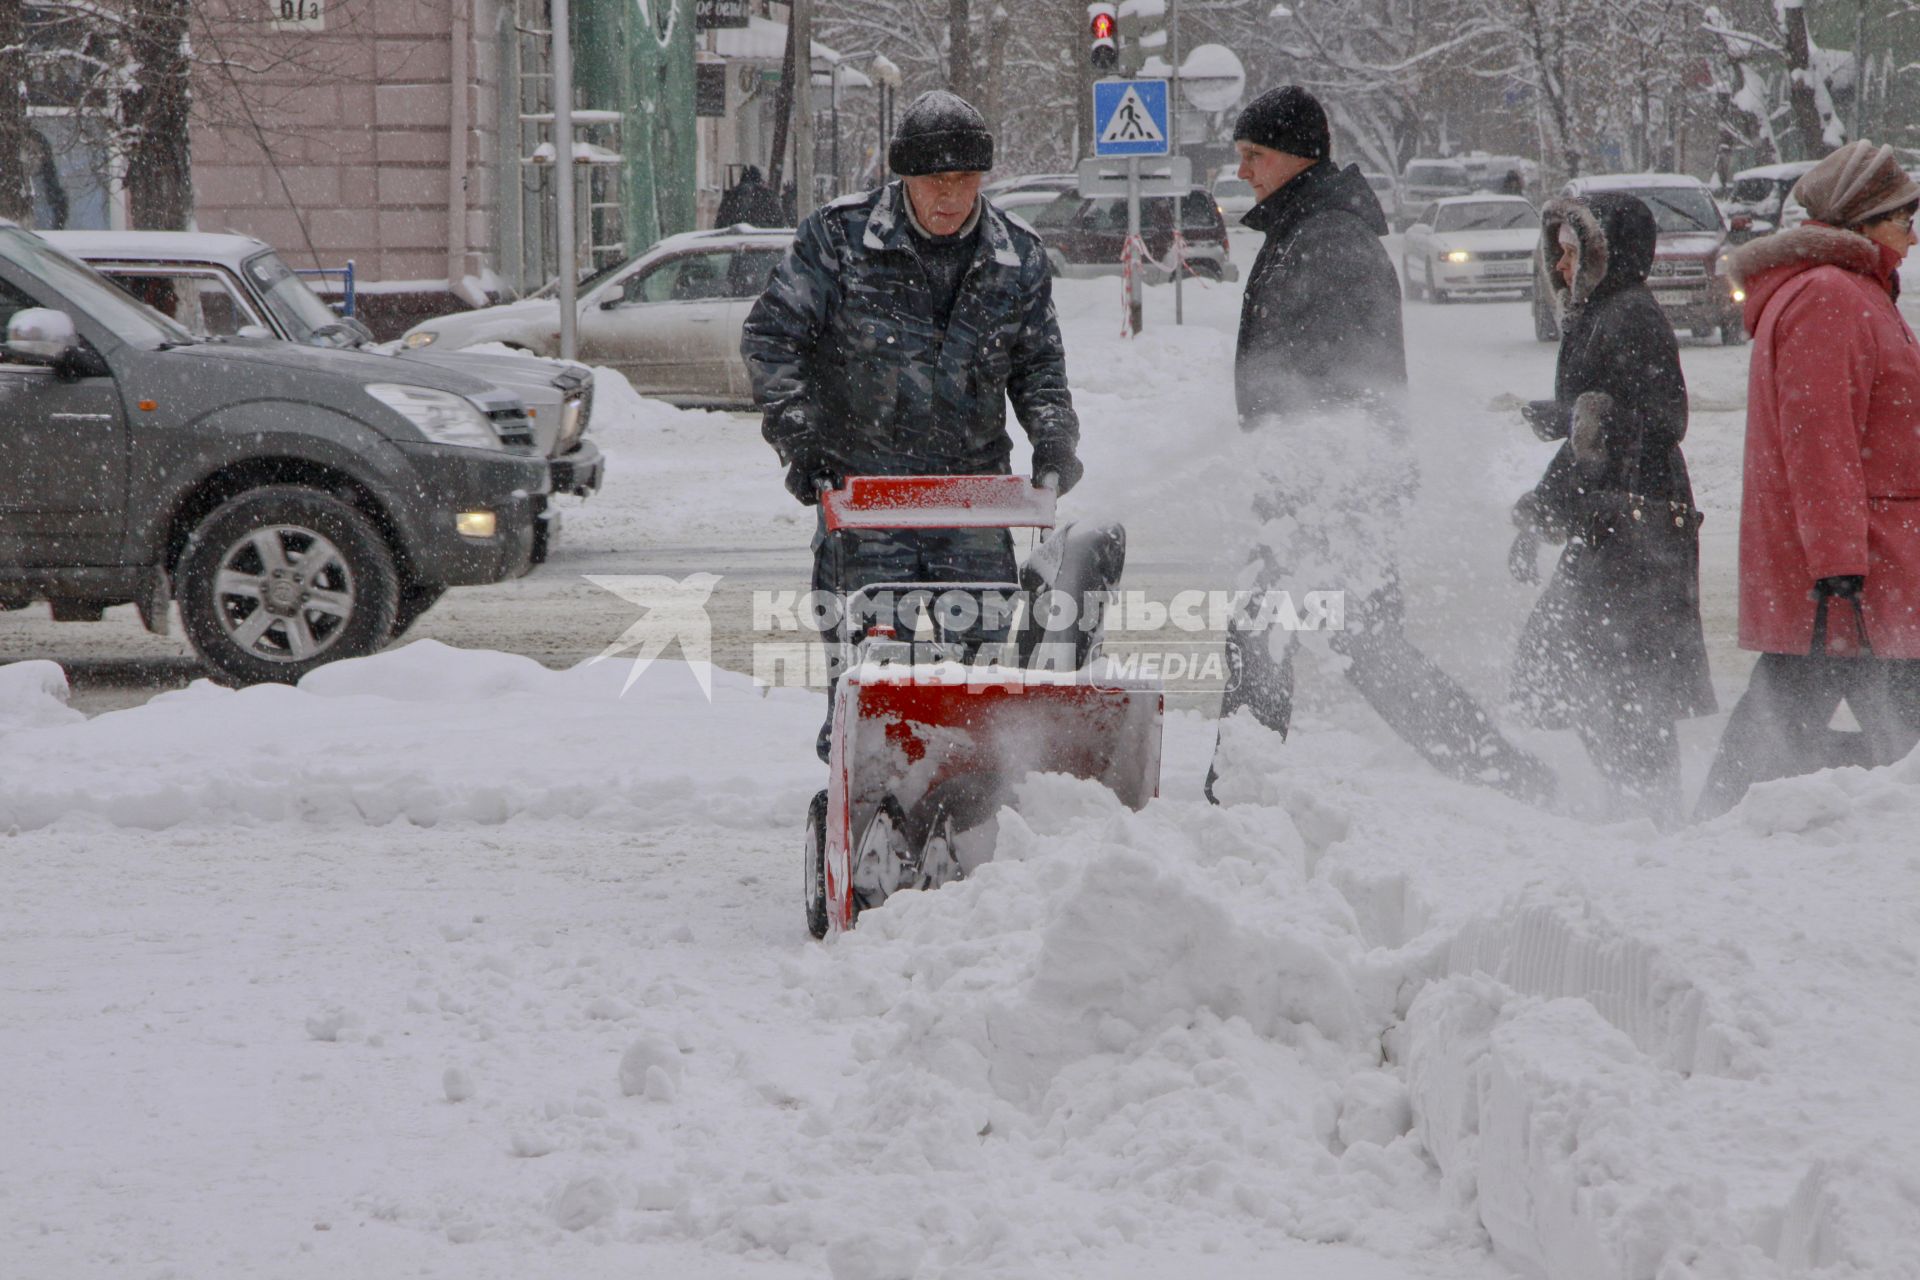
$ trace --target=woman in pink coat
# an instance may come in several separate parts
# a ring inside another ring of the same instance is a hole
[[[1844,698],[1864,730],[1862,763],[1889,764],[1920,743],[1920,413],[1920,344],[1896,308],[1899,265],[1916,240],[1913,225],[1920,189],[1902,170],[1890,149],[1859,140],[1835,152],[1802,178],[1793,192],[1813,219],[1801,227],[1752,241],[1734,252],[1730,271],[1746,290],[1745,322],[1753,337],[1740,537],[1739,644],[1761,654],[1747,691],[1730,718],[1696,815],[1711,818],[1738,803],[1753,782],[1808,772],[1836,762],[1828,722]]]

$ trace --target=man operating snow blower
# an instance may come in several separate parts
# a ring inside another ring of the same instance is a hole
[[[1289,85],[1263,94],[1240,113],[1234,133],[1242,177],[1260,200],[1242,221],[1266,237],[1247,278],[1236,355],[1236,398],[1243,428],[1284,432],[1285,446],[1255,510],[1263,525],[1248,574],[1255,591],[1340,588],[1345,594],[1344,629],[1329,636],[1328,648],[1346,660],[1346,677],[1393,730],[1443,773],[1535,801],[1552,796],[1551,771],[1504,739],[1471,695],[1411,644],[1404,632],[1395,545],[1416,477],[1404,419],[1406,379],[1398,280],[1378,237],[1389,231],[1377,199],[1357,167],[1332,163],[1328,120],[1322,105],[1306,90]],[[1227,657],[1236,679],[1223,700],[1221,736],[1205,787],[1212,801],[1217,780],[1235,771],[1235,750],[1252,742],[1229,718],[1244,707],[1258,725],[1285,738],[1292,718],[1294,652],[1300,636],[1242,624],[1228,630]]]
[[[887,156],[897,181],[834,201],[801,221],[790,249],[745,323],[742,343],[766,437],[788,469],[787,487],[801,503],[816,504],[821,488],[837,488],[849,476],[1009,475],[1012,444],[1005,426],[1008,399],[1033,446],[1033,477],[1063,493],[1079,479],[1078,424],[1069,393],[1046,256],[1036,235],[980,198],[982,175],[993,167],[994,140],[979,112],[949,91],[924,92],[904,111]],[[1015,578],[1013,547],[1007,529],[826,529],[823,521],[814,539],[813,591],[838,597],[872,583],[1005,582]],[[816,747],[826,760],[831,710]]]

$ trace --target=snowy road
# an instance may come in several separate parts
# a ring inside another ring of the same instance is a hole
[[[746,590],[799,585],[806,529],[748,421],[606,402],[600,433],[616,464],[606,493],[575,510],[560,560],[524,583],[455,595],[421,623],[426,643],[324,670],[298,690],[191,687],[178,649],[121,624],[58,627],[0,614],[6,656],[89,654],[103,683],[68,707],[51,663],[0,666],[0,820],[10,891],[0,905],[0,1276],[569,1276],[1246,1278],[1281,1274],[1359,1280],[1530,1275],[1739,1280],[1911,1278],[1920,1214],[1916,918],[1920,920],[1920,762],[1773,785],[1721,822],[1672,837],[1591,820],[1591,773],[1566,735],[1530,734],[1567,781],[1565,811],[1546,815],[1434,778],[1330,674],[1306,662],[1295,740],[1261,746],[1215,810],[1196,797],[1215,726],[1194,713],[1169,719],[1163,799],[1132,815],[1089,787],[1039,779],[1000,822],[995,862],[965,883],[887,904],[846,939],[812,945],[800,926],[797,844],[821,699],[717,673],[709,703],[684,665],[658,663],[622,698],[623,661],[575,669],[630,621],[627,607],[580,574],[719,571],[720,656],[745,653]],[[1167,590],[1231,578],[1251,447],[1230,420],[1233,290],[1191,290],[1185,330],[1158,289],[1144,341],[1120,341],[1117,285],[1093,281],[1060,290],[1090,469],[1073,513],[1124,518],[1133,538],[1129,582]],[[1552,350],[1534,343],[1519,305],[1408,307],[1422,489],[1407,564],[1412,622],[1433,654],[1493,702],[1531,593],[1506,579],[1507,507],[1546,459],[1510,404],[1550,387]],[[1706,510],[1708,629],[1725,694],[1745,675],[1728,645],[1744,351],[1686,349],[1696,411],[1688,452]],[[1689,780],[1697,778],[1718,718],[1687,726]],[[152,699],[130,673],[177,687]]]

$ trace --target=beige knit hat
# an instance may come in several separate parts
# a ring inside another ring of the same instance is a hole
[[[1920,199],[1920,186],[1902,170],[1891,146],[1878,146],[1863,138],[1835,150],[1799,179],[1791,194],[1814,220],[1838,227],[1856,227]]]

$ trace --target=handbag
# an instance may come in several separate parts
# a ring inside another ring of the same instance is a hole
[[[1823,725],[1808,730],[1803,746],[1806,758],[1814,768],[1872,767],[1877,763],[1871,735],[1865,730],[1842,730]],[[1817,603],[1809,652],[1812,658],[1827,657],[1829,607],[1836,597],[1822,594]],[[1874,662],[1872,647],[1865,625],[1859,597],[1850,597],[1861,659]]]

